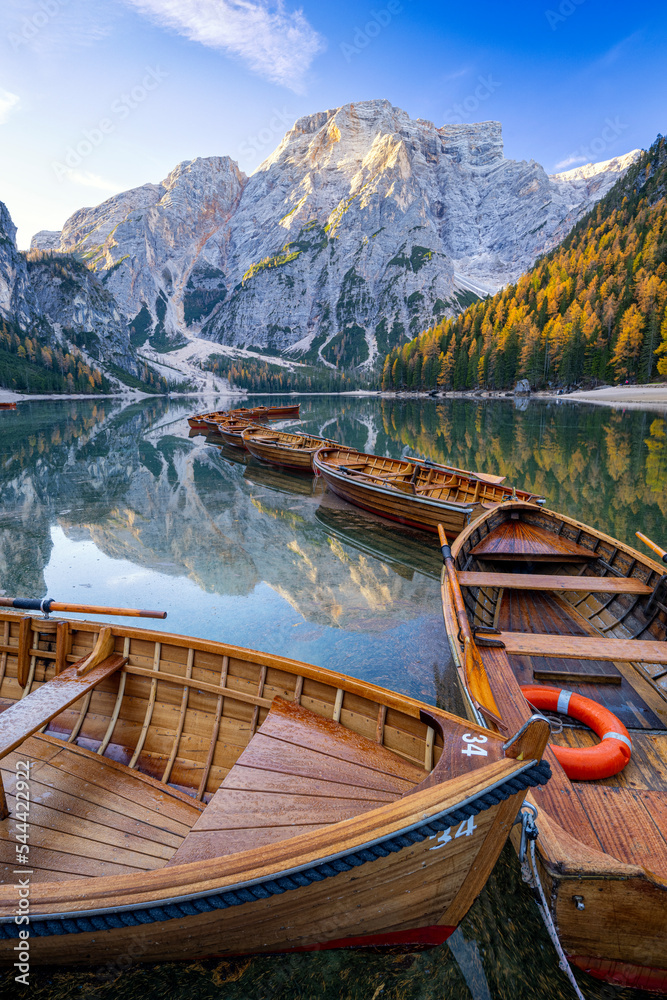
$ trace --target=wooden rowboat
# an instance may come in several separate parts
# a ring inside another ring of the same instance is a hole
[[[188,418],[188,423],[191,430],[198,434],[206,434],[214,430],[218,421],[229,419],[237,414],[237,410],[212,411],[194,415]]]
[[[232,417],[257,421],[268,420],[279,420],[293,417],[298,419],[300,404],[271,407],[263,405],[250,408],[240,408],[224,411],[214,411],[194,415],[187,419],[191,429],[200,433],[208,433],[214,430],[219,421]]]
[[[270,419],[263,410],[246,409],[241,410],[213,412],[209,414],[200,415],[196,419],[199,433],[217,433],[219,423],[230,420],[259,421],[267,421]]]
[[[560,941],[571,963],[613,983],[667,993],[667,577],[664,566],[613,538],[565,516],[523,504],[510,503],[487,513],[458,537],[447,560],[442,589],[445,623],[471,718],[493,725],[497,715],[511,731],[531,715],[531,704],[560,709],[563,729],[551,738],[555,747],[547,752],[555,776],[547,787],[531,794],[538,811],[537,867]],[[571,716],[602,722],[601,741]]]
[[[241,434],[246,449],[255,457],[270,464],[305,472],[313,472],[313,459],[316,452],[325,445],[336,445],[332,440],[310,435],[273,431],[266,428],[248,426]]]
[[[100,963],[125,957],[148,961],[358,945],[396,944],[433,945],[447,939],[480,891],[504,843],[528,787],[548,779],[548,766],[539,762],[549,728],[538,716],[510,743],[452,715],[350,677],[280,657],[214,642],[123,626],[40,619],[8,611],[0,614],[1,698],[7,707],[0,717],[0,758],[10,817],[1,821],[0,956],[8,965],[23,959],[16,907],[29,906],[29,961],[33,963]],[[17,833],[27,816],[26,866],[17,863]],[[17,884],[25,868],[30,902],[20,905]]]
[[[0,410],[16,410],[17,406],[16,402],[0,402]]]
[[[393,459],[362,453],[338,446],[322,448],[316,455],[313,463],[316,473],[323,476],[328,486],[338,495],[349,502],[388,519],[435,533],[441,523],[448,536],[455,537],[466,526],[491,507],[515,497],[538,504],[545,502],[542,498],[492,482],[475,473],[413,459]]]
[[[215,426],[215,435],[221,439],[228,446],[242,450],[247,451],[246,445],[242,435],[246,429],[257,426],[253,420],[231,417],[220,420]]]

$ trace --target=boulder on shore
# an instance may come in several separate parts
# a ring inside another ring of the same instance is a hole
[[[531,391],[530,384],[527,379],[519,380],[514,388],[513,393],[515,396],[530,395]]]

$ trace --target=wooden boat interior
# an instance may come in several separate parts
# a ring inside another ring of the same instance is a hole
[[[5,883],[13,881],[16,847],[11,816],[16,808],[17,763],[31,764],[30,857],[34,881],[53,881],[146,871],[191,860],[234,853],[330,825],[401,798],[446,768],[448,778],[461,769],[460,720],[434,709],[432,715],[420,718],[420,703],[323,669],[215,643],[133,628],[35,618],[8,611],[0,615],[0,764],[10,817],[0,822],[0,865]],[[451,720],[460,742],[448,746],[440,720]],[[493,754],[502,759],[502,739],[493,742]]]
[[[268,430],[270,429],[248,427],[245,439],[263,444],[278,445],[291,449],[298,449],[306,451],[316,451],[325,445],[332,444],[331,440],[308,434]]]
[[[550,751],[548,755],[554,776],[547,786],[535,793],[535,799],[569,834],[591,848],[650,871],[657,879],[667,880],[667,612],[667,575],[659,564],[623,544],[559,514],[518,504],[507,504],[474,524],[455,548],[458,577],[470,622],[476,631],[480,652],[501,717],[513,729],[531,712],[519,687],[534,684],[566,689],[592,699],[611,711],[628,728],[633,746],[630,762],[616,776],[594,781],[570,781]],[[584,748],[598,743],[598,736],[568,716],[554,716],[563,726],[551,739],[559,745]]]
[[[226,417],[215,421],[215,428],[220,432],[241,436],[242,431],[255,426],[255,420],[235,417]]]
[[[350,478],[377,486],[385,486],[415,496],[421,496],[433,500],[463,504],[479,504],[483,509],[517,496],[522,500],[535,502],[541,499],[525,491],[516,491],[475,473],[427,463],[387,458],[340,448],[325,449],[319,453],[319,460],[333,470],[341,472]]]

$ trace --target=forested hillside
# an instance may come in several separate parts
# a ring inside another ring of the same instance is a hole
[[[245,357],[231,357],[215,354],[202,362],[201,368],[226,378],[231,386],[248,390],[252,392],[344,392],[361,388],[365,389],[377,387],[362,373],[348,373],[329,367],[300,365],[290,368],[285,365],[268,363],[264,360]]]
[[[557,248],[539,260],[517,283],[474,305],[454,319],[446,319],[385,357],[381,386],[386,389],[432,389],[509,388],[520,378],[527,378],[533,387],[571,384],[584,379],[616,383],[628,381],[646,382],[667,372],[667,154],[664,137],[659,136],[653,145]]]

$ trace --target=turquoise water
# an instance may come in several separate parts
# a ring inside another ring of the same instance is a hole
[[[345,505],[312,477],[270,469],[241,453],[188,436],[187,417],[201,401],[152,399],[126,407],[116,401],[34,401],[0,414],[0,589],[7,595],[168,610],[163,629],[216,639],[313,662],[461,711],[440,614],[440,563],[436,537],[399,528]],[[548,504],[632,544],[637,527],[663,545],[667,545],[667,419],[659,413],[540,401],[516,408],[513,401],[411,400],[325,396],[301,399],[301,422],[284,422],[367,451],[394,456],[411,454],[508,476],[508,482],[545,494]],[[165,994],[225,997],[475,998],[571,997],[529,893],[519,881],[515,856],[506,851],[491,882],[451,943],[420,956],[337,953],[179,966],[133,967],[113,984],[86,972],[34,972],[31,996],[159,997]],[[629,996],[586,979],[588,997]]]

